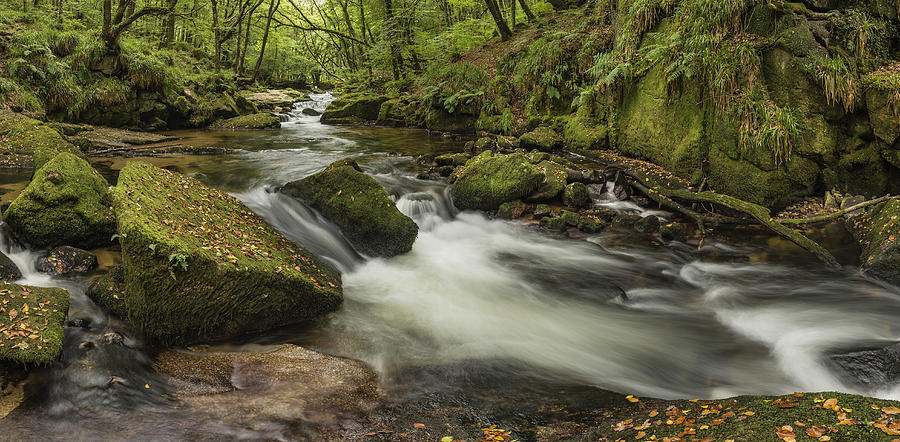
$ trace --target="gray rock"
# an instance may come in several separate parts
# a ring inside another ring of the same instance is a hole
[[[98,263],[96,255],[84,250],[69,246],[64,246],[51,250],[49,254],[38,259],[37,266],[38,271],[55,275],[61,275],[75,273],[83,273],[88,272],[96,268]]]
[[[4,280],[9,281],[21,278],[22,274],[20,270],[14,262],[4,253],[0,252],[0,280]]]
[[[860,385],[869,387],[882,386],[893,384],[900,380],[900,343],[884,347],[831,355],[830,359],[837,367]]]
[[[660,224],[659,218],[653,215],[641,218],[635,221],[633,228],[640,233],[653,233],[659,230]]]

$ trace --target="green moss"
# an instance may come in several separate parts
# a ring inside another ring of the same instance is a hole
[[[608,147],[607,134],[608,136],[608,129],[605,123],[593,125],[584,121],[578,117],[572,117],[567,122],[564,131],[565,146],[580,149],[603,149]]]
[[[58,288],[40,288],[0,282],[0,294],[4,301],[0,308],[0,361],[22,364],[50,364],[58,359],[62,349],[64,323],[66,319],[69,306],[69,295],[66,290]]]
[[[229,337],[253,330],[260,330],[314,318],[337,309],[342,301],[339,275],[335,270],[284,237],[237,200],[194,179],[140,162],[130,162],[120,171],[118,184],[114,189],[127,296],[126,305],[129,320],[152,341],[170,344]]]
[[[456,166],[465,165],[468,160],[471,159],[471,154],[465,153],[451,153],[437,156],[434,160],[439,166]]]
[[[331,165],[323,171],[298,181],[289,183],[281,190],[287,194],[302,199],[337,225],[356,248],[365,254],[373,256],[392,256],[408,252],[412,247],[418,232],[418,227],[413,220],[401,213],[382,186],[372,177],[360,171],[358,166],[351,160],[342,160]]]
[[[26,167],[33,166],[37,169],[61,152],[69,152],[83,157],[82,153],[55,130],[51,127],[37,120],[16,113],[0,110],[0,166],[11,167]]]
[[[552,217],[546,216],[540,219],[540,225],[548,230],[553,231],[564,231],[566,228],[566,224],[565,220],[560,217]]]
[[[521,136],[519,140],[521,147],[527,149],[536,149],[542,151],[548,152],[562,148],[564,144],[563,138],[550,128],[546,127],[539,127]]]
[[[764,171],[745,161],[734,160],[716,149],[710,152],[708,183],[719,192],[772,209],[783,208],[799,197],[811,194],[814,190],[819,174],[818,166],[813,161],[795,155],[783,168],[773,171]]]
[[[120,265],[111,269],[106,273],[92,282],[86,292],[87,296],[108,312],[120,317],[127,317],[127,312],[125,298],[125,287],[124,270]]]
[[[462,210],[495,210],[504,202],[521,199],[534,193],[539,187],[544,178],[544,174],[531,164],[527,157],[521,154],[516,154],[493,156],[489,150],[475,157],[456,173],[456,180],[451,189],[451,193],[455,206]]]
[[[322,115],[320,121],[324,124],[355,124],[367,122],[373,122],[377,120],[379,116],[382,104],[388,100],[388,96],[365,94],[350,94],[340,97],[331,102]]]
[[[115,231],[115,223],[106,181],[88,162],[70,153],[61,153],[35,172],[32,181],[12,203],[3,216],[13,231],[26,242],[38,247],[66,245],[89,249],[108,244]]]
[[[249,115],[244,115],[214,122],[210,127],[214,129],[259,129],[276,128],[280,127],[280,121],[279,117],[268,112],[261,112]]]
[[[873,208],[866,215],[855,218],[852,222],[863,249],[861,257],[863,271],[873,276],[884,280],[895,285],[900,285],[900,242],[900,201],[888,201]]]
[[[560,215],[560,219],[568,226],[577,226],[580,220],[579,216],[577,213],[567,210],[561,210]]]
[[[408,126],[414,126],[424,124],[424,121],[419,121],[417,109],[418,107],[399,98],[395,98],[383,102],[380,106],[376,121],[376,125],[401,127]]]
[[[563,195],[563,202],[566,206],[574,208],[582,208],[590,203],[590,198],[586,185],[577,181],[566,186]]]
[[[720,400],[664,401],[640,398],[638,403],[623,404],[611,413],[614,417],[609,423],[611,427],[625,427],[618,431],[608,430],[606,435],[625,440],[636,440],[639,431],[644,433],[643,439],[653,436],[655,440],[690,437],[691,439],[730,440],[745,442],[756,441],[780,441],[775,432],[789,425],[797,440],[817,440],[806,433],[808,429],[821,430],[833,441],[874,441],[891,440],[891,436],[871,424],[890,419],[891,415],[881,412],[882,408],[899,406],[900,402],[834,392],[823,392],[779,396],[743,396]],[[839,410],[826,409],[823,404],[834,399]],[[632,428],[649,419],[650,427],[640,430]],[[849,421],[839,425],[838,414],[844,414]],[[652,425],[658,419],[659,425]],[[623,425],[618,423],[628,421]]]
[[[532,202],[537,202],[551,200],[557,197],[563,190],[566,186],[567,178],[567,174],[565,168],[557,163],[545,160],[534,166],[543,173],[544,177],[539,187],[535,193],[527,197],[527,201]]]

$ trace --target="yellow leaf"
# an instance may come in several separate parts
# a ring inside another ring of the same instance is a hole
[[[881,411],[887,414],[891,415],[900,413],[900,408],[894,407],[883,407],[882,406]]]
[[[149,389],[150,387],[150,385],[149,384],[145,384],[145,389]]]
[[[823,405],[825,409],[831,409],[836,405],[838,401],[834,398],[830,398],[825,401]]]
[[[453,437],[449,436],[448,436],[441,438],[441,442],[453,442]]]
[[[625,397],[628,401],[634,403],[639,402],[639,399],[633,396],[634,395],[629,395]]]

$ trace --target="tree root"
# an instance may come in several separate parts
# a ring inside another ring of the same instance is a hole
[[[676,199],[693,202],[713,203],[748,215],[758,223],[784,238],[794,243],[818,257],[822,261],[833,268],[841,266],[834,256],[819,244],[800,233],[787,227],[772,218],[769,209],[737,198],[708,191],[694,192],[687,190],[670,189],[657,185],[646,177],[642,177],[632,171],[625,170],[625,173],[636,181],[634,187],[655,201],[680,212],[696,221],[702,232],[706,223],[718,224],[731,222],[736,223],[747,223],[728,218],[717,218],[701,215],[674,201]]]
[[[822,223],[834,220],[848,213],[881,203],[888,200],[900,200],[900,196],[893,196],[887,195],[881,197],[866,201],[830,214],[806,218],[781,218],[774,220],[779,223],[791,225],[805,225]]]

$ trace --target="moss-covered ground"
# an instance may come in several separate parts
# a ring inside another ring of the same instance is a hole
[[[209,127],[213,129],[257,129],[276,128],[280,127],[280,121],[279,117],[268,112],[260,112],[253,114],[240,116],[214,122]]]
[[[62,349],[63,329],[69,306],[69,295],[66,290],[58,288],[40,288],[0,282],[0,361],[29,365],[41,364],[46,365],[56,361]]]

